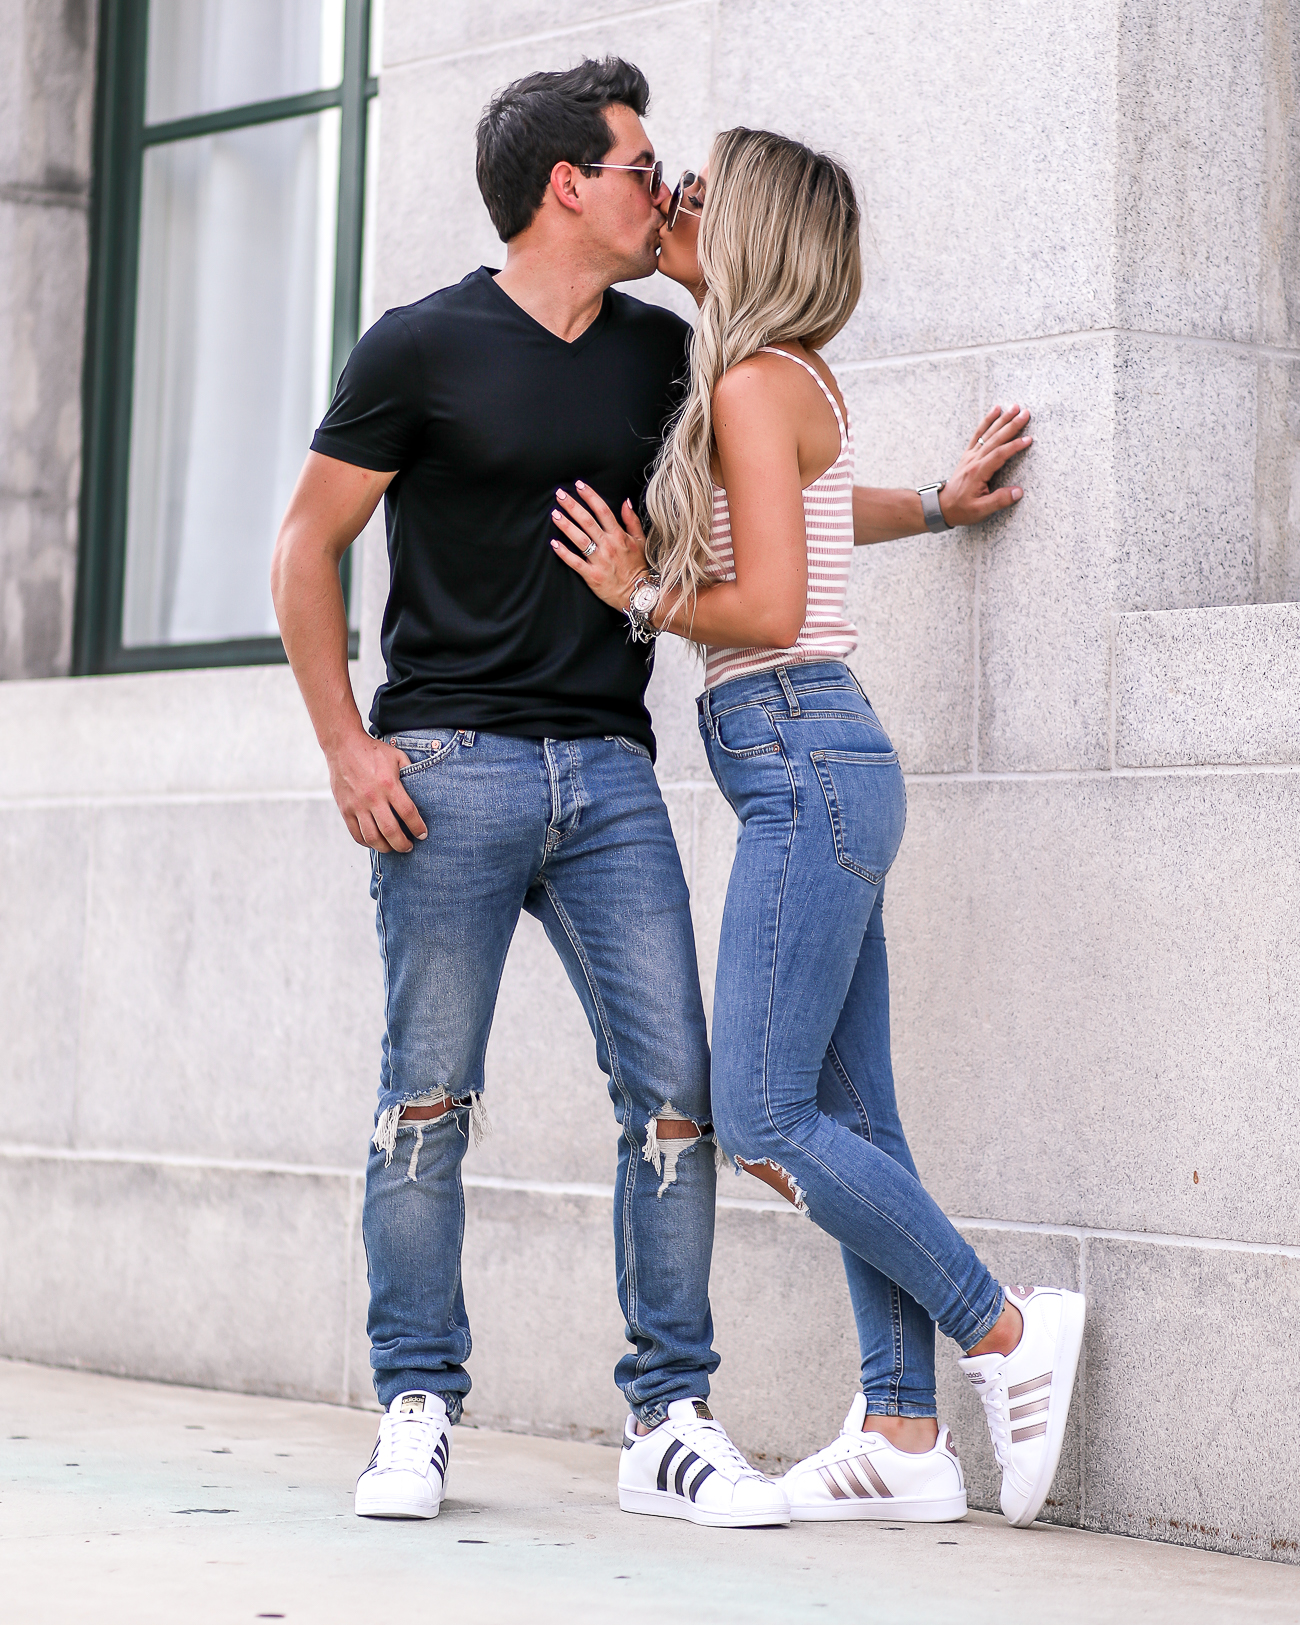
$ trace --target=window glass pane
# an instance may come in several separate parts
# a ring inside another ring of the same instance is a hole
[[[376,213],[373,202],[377,195],[379,145],[380,97],[369,97],[366,111],[367,137],[365,176],[363,200],[363,250],[358,333],[364,333],[383,312],[376,307],[375,255],[376,249]],[[366,548],[385,549],[384,506],[381,502],[359,541],[353,548],[348,606],[349,627],[359,631],[362,605],[362,559]]]
[[[339,113],[332,108],[322,114],[149,148],[145,151],[135,345],[123,624],[124,647],[196,642],[276,633],[268,583],[269,562],[278,524],[329,393],[339,150]]]
[[[145,122],[154,123],[335,86],[342,77],[344,0],[154,0],[150,7]]]
[[[381,106],[380,98],[375,96],[368,99],[366,111],[366,157],[363,202],[363,245],[358,334],[364,333],[383,312],[381,308],[376,308],[376,213],[374,203],[378,193],[378,172]]]
[[[370,37],[368,55],[368,73],[373,76],[378,76],[381,70],[382,62],[383,22],[385,0],[371,0],[370,25]]]

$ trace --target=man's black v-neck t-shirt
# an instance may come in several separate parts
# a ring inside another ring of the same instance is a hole
[[[568,344],[529,317],[481,267],[458,284],[386,314],[359,339],[311,446],[317,452],[367,469],[397,472],[385,495],[391,584],[381,633],[388,680],[376,692],[370,720],[381,735],[445,725],[540,739],[624,734],[655,751],[644,695],[650,669],[647,646],[631,642],[622,614],[602,603],[551,547],[556,489],[583,479],[617,512],[627,497],[640,509],[651,467],[686,378],[690,327],[674,314],[610,289],[593,324]]]

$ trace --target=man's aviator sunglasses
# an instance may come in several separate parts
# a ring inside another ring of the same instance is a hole
[[[667,230],[672,231],[683,205],[688,206],[688,212],[697,213],[702,212],[702,201],[685,196],[686,189],[696,184],[700,178],[693,172],[687,169],[681,176],[673,189],[670,199],[667,218]],[[653,200],[663,183],[663,161],[657,161],[653,166],[593,163],[584,167],[595,170],[607,169],[646,174],[650,176],[649,193]]]
[[[651,177],[649,184],[649,192],[652,199],[656,196],[663,182],[663,161],[657,161],[652,165],[630,165],[599,163],[592,163],[582,167],[593,170],[609,169],[647,174]]]

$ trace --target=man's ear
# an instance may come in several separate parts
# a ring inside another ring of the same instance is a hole
[[[578,181],[585,178],[575,166],[566,161],[561,161],[554,166],[550,176],[549,189],[563,208],[576,213],[583,212],[582,201],[578,191]]]

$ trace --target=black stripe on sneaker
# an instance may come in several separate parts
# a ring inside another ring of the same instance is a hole
[[[657,1488],[662,1492],[667,1492],[667,1482],[670,1465],[675,1457],[684,1447],[681,1440],[674,1439],[665,1453],[660,1464],[657,1477]]]
[[[441,1475],[445,1477],[445,1470],[449,1452],[448,1443],[444,1435],[433,1453],[433,1459]]]
[[[679,1496],[684,1496],[684,1480],[686,1474],[693,1464],[700,1460],[699,1454],[691,1450],[683,1459],[677,1471],[674,1483],[674,1492]]]
[[[693,1503],[702,1484],[715,1470],[711,1464],[706,1463],[694,1479],[688,1493]]]

